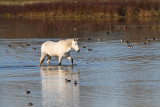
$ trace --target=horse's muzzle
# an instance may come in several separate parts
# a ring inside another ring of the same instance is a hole
[[[79,53],[80,51],[80,49],[76,51]]]

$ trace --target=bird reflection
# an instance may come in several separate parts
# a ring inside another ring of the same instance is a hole
[[[74,81],[78,81],[79,79],[79,75],[78,71],[74,71],[74,69],[72,69],[72,66],[51,66],[43,67],[42,65],[41,69],[42,87],[43,105],[44,106],[65,106],[67,105],[71,107],[72,106],[77,106],[79,101],[79,86],[75,85],[77,86],[74,85]],[[72,81],[71,82],[67,82],[67,84],[65,80],[67,79]]]

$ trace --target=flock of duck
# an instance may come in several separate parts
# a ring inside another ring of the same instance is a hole
[[[66,84],[67,83],[70,83],[72,81],[68,79],[65,79]],[[74,83],[75,86],[79,83],[75,80]]]
[[[30,94],[32,92],[29,90],[25,90],[25,94]],[[34,103],[30,102],[29,101],[28,106],[33,106],[33,104]]]
[[[25,90],[25,94],[31,94],[31,91],[29,90]],[[66,84],[67,83],[71,83],[71,80],[67,79],[65,79]],[[29,101],[28,106],[33,106],[33,104],[34,103],[30,102]],[[78,83],[75,79],[74,82],[73,82],[76,87]]]
[[[130,48],[134,48],[132,47],[134,46],[129,43],[131,42],[123,38],[121,38],[121,42],[127,45],[129,49]],[[151,41],[155,41],[157,39],[153,38],[149,39],[150,38],[144,38],[144,44],[147,44],[151,42]],[[134,42],[135,45],[139,43],[135,42]]]
[[[132,46],[131,43],[129,40],[122,38],[121,37],[121,42],[127,45],[129,49],[130,48],[133,48],[133,44]],[[151,42],[157,40],[154,38],[144,38],[144,44],[147,44]],[[72,81],[68,79],[65,79],[66,84],[67,83],[71,83]],[[27,90],[25,90],[25,94],[31,94],[31,91]],[[73,83],[76,87],[78,83],[76,80],[75,81],[74,79]],[[33,106],[33,103],[29,102],[28,105],[29,106]],[[87,51],[92,51],[93,49],[88,48]],[[28,42],[26,45],[27,46],[31,46]],[[8,47],[12,47],[11,43],[10,45],[9,43]],[[88,41],[92,40],[90,39],[92,38],[88,38]],[[96,40],[100,41],[103,39],[98,39]],[[134,42],[135,45],[139,43],[135,42]],[[83,46],[83,48],[86,48],[86,46]],[[31,48],[35,50],[37,49],[35,48]]]

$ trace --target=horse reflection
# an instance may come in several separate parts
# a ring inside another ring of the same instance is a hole
[[[43,106],[62,106],[69,107],[73,106],[75,107],[79,105],[78,103],[79,101],[79,86],[74,86],[74,80],[78,81],[79,77],[79,73],[78,72],[73,70],[71,66],[66,67],[62,66],[51,66],[47,67],[41,67],[42,86],[42,92],[43,102]],[[69,79],[72,81],[68,83],[66,83],[65,79]]]

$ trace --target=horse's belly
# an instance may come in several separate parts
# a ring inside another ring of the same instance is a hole
[[[69,57],[70,55],[70,53],[68,52],[66,53],[52,53],[48,54],[49,56],[56,57]]]
[[[58,57],[59,55],[55,53],[48,53],[48,55],[54,57]]]
[[[70,55],[70,53],[68,52],[64,54],[63,57],[69,57]]]

